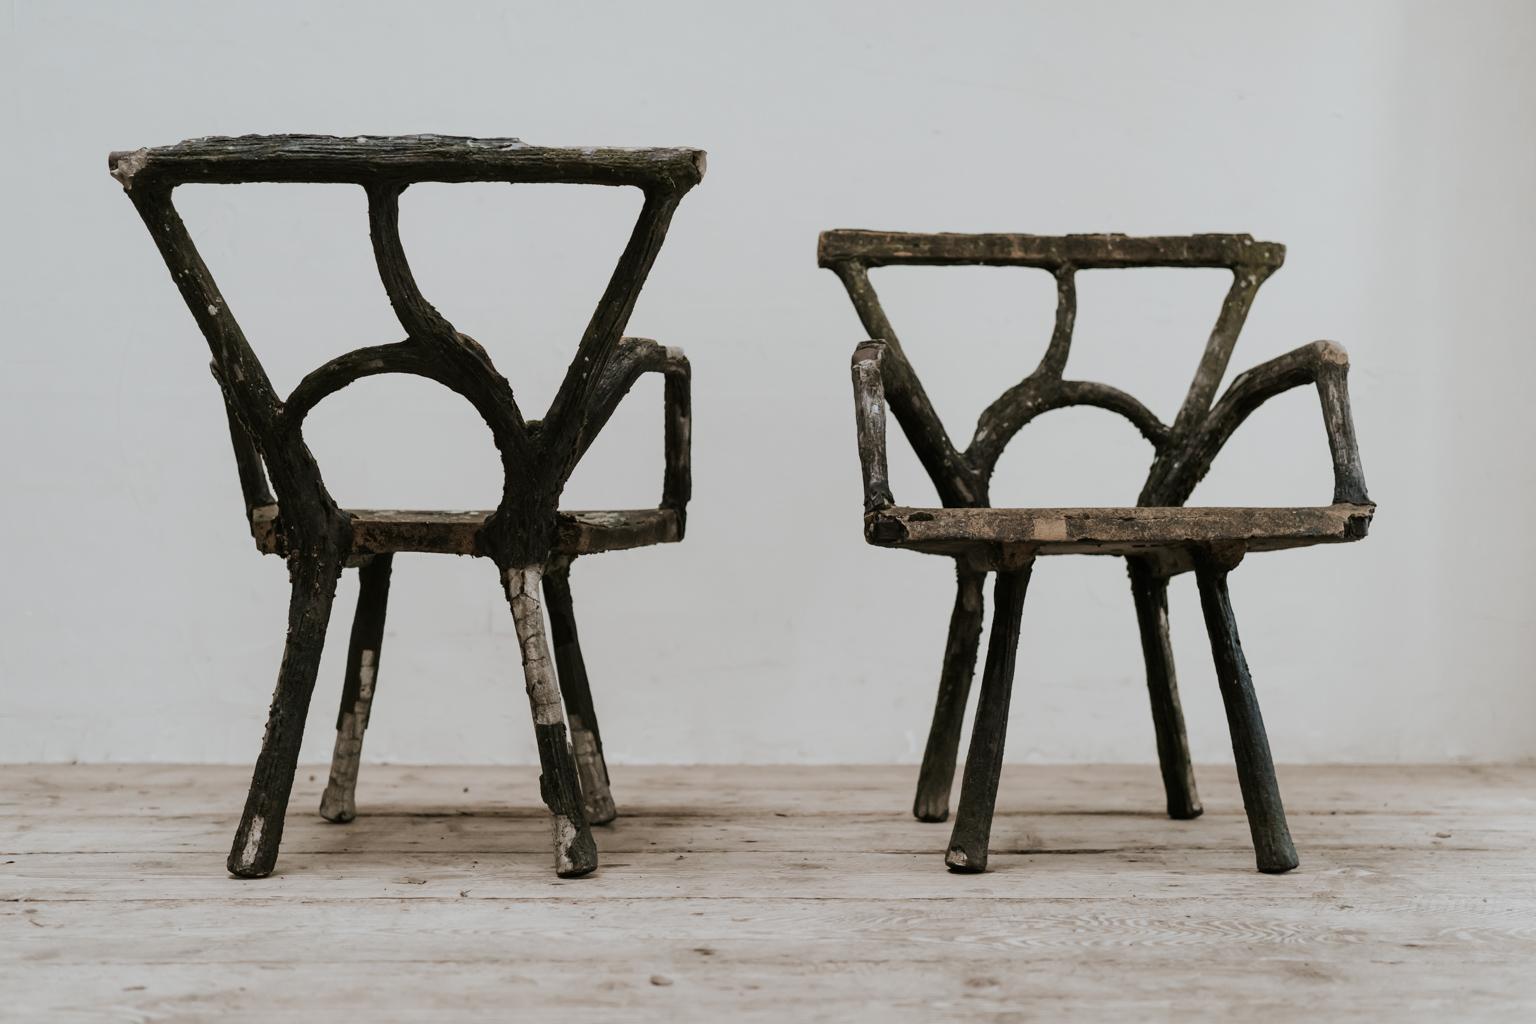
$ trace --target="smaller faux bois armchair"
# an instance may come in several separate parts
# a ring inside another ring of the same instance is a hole
[[[1258,287],[1283,263],[1284,247],[1242,235],[1167,237],[920,234],[836,230],[820,237],[819,263],[840,277],[871,340],[857,346],[852,367],[868,543],[955,558],[958,583],[933,722],[919,778],[914,814],[926,822],[946,819],[965,705],[980,643],[985,577],[995,571],[994,615],[960,800],[945,862],[956,872],[985,871],[1026,586],[1036,556],[1079,553],[1126,557],[1139,626],[1168,813],[1178,819],[1201,814],[1178,695],[1167,615],[1167,582],[1173,574],[1194,570],[1227,715],[1242,793],[1260,871],[1285,872],[1297,864],[1250,673],[1240,646],[1226,578],[1246,553],[1364,538],[1374,510],[1365,488],[1346,390],[1347,357],[1333,342],[1317,341],[1248,370],[1215,396]],[[869,269],[889,265],[974,265],[1036,267],[1054,275],[1058,299],[1054,330],[1038,368],[984,410],[968,448],[957,448],[937,416],[870,283]],[[1065,377],[1076,314],[1075,274],[1081,270],[1136,267],[1226,268],[1233,280],[1183,404],[1170,426],[1130,395],[1110,386]],[[999,456],[1020,428],[1046,411],[1076,405],[1099,407],[1127,418],[1153,447],[1152,467],[1134,508],[990,508],[988,489]],[[1336,483],[1330,505],[1268,508],[1182,507],[1220,449],[1250,413],[1270,397],[1303,384],[1318,390]],[[898,505],[887,480],[886,407],[894,414],[937,490],[942,507],[918,508]]]
[[[358,568],[360,593],[352,630],[332,768],[319,813],[335,823],[352,820],[360,754],[377,678],[392,560],[397,551],[473,555],[494,561],[514,618],[541,764],[541,796],[550,810],[557,874],[581,876],[596,868],[597,854],[589,826],[615,817],[600,737],[577,634],[567,573],[577,556],[682,540],[690,488],[690,367],[680,351],[622,333],[680,200],[704,176],[704,153],[687,149],[564,149],[530,146],[518,140],[429,136],[344,138],[286,135],[210,138],[110,155],[109,168],[139,212],[212,352],[212,371],[223,393],[250,528],[260,551],[286,558],[292,586],[287,639],[262,748],[227,867],[237,877],[263,877],[273,870],[338,576],[347,567]],[[399,229],[399,197],[410,184],[425,181],[554,182],[639,188],[644,197],[641,212],[544,419],[525,420],[508,383],[479,344],[453,326],[421,293],[408,264]],[[367,193],[370,237],[378,272],[406,338],[340,355],[310,372],[286,398],[279,397],[172,204],[173,189],[191,183],[321,182],[357,184]],[[483,418],[501,455],[504,494],[498,509],[480,512],[386,511],[339,508],[302,436],[305,417],[321,400],[364,376],[405,372],[434,380],[465,398]],[[637,378],[651,371],[665,376],[665,473],[660,507],[634,511],[562,512],[558,500],[574,468]],[[554,653],[545,634],[541,592],[549,614]]]

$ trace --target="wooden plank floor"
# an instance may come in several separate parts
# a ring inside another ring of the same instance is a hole
[[[1205,816],[1191,823],[1166,820],[1155,767],[1010,767],[1005,773],[989,874],[952,876],[941,865],[948,825],[922,825],[908,816],[913,767],[769,767],[615,768],[621,819],[597,831],[603,866],[588,880],[555,879],[534,769],[364,767],[355,824],[328,826],[315,814],[325,770],[301,770],[276,877],[237,882],[222,869],[247,775],[245,768],[171,766],[0,766],[0,1019],[173,1020],[308,1018],[558,1020],[1325,1020],[1536,1021],[1536,767],[1313,767],[1281,769],[1302,868],[1286,876],[1257,875],[1231,769],[1201,769]]]

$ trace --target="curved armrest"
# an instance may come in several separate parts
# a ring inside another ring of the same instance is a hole
[[[886,403],[881,368],[886,349],[884,341],[871,340],[861,343],[855,350],[852,360],[852,377],[855,401],[857,439],[864,486],[864,505],[866,513],[893,506],[894,500],[889,485],[886,440]]]
[[[664,375],[664,407],[665,423],[664,446],[665,468],[661,507],[675,510],[679,514],[680,529],[685,525],[687,505],[691,497],[691,365],[680,348],[665,348],[665,364],[661,371]]]
[[[1249,369],[1236,377],[1213,408],[1192,445],[1193,457],[1187,462],[1191,474],[1184,496],[1203,477],[1215,455],[1246,418],[1269,399],[1298,386],[1315,383],[1318,391],[1333,464],[1335,482],[1333,503],[1371,505],[1365,485],[1347,392],[1348,356],[1342,346],[1330,341],[1316,341]]]
[[[691,494],[691,366],[680,349],[663,346],[651,339],[624,336],[619,342],[612,359],[602,371],[595,390],[595,399],[585,416],[568,459],[568,467],[573,468],[611,417],[618,405],[643,374],[652,372],[664,374],[665,437],[664,442],[665,473],[660,507],[677,511],[682,523]]]

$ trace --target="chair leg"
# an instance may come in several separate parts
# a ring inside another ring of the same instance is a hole
[[[336,727],[337,733],[329,779],[320,804],[319,815],[334,823],[349,823],[356,817],[355,792],[364,735],[369,719],[381,653],[392,564],[392,554],[381,554],[371,558],[359,567],[359,595],[351,632],[344,684]]]
[[[572,746],[586,814],[590,824],[601,825],[615,820],[616,809],[611,793],[598,723],[578,636],[569,581],[569,561],[562,559],[547,568],[543,578],[543,591],[547,604],[559,685],[569,721]]]
[[[980,872],[986,870],[990,835],[1002,762],[1023,605],[1032,566],[1026,565],[1020,569],[998,571],[994,591],[994,615],[970,745],[965,765],[960,801],[945,861],[951,870],[958,872]]]
[[[1222,563],[1206,554],[1196,560],[1196,577],[1231,736],[1238,776],[1259,870],[1266,873],[1283,873],[1296,867],[1299,861],[1289,832],[1260,709],[1248,667],[1241,648],[1227,584],[1228,572],[1235,562]]]
[[[951,618],[934,715],[919,775],[913,811],[916,819],[927,822],[941,822],[947,819],[960,737],[979,646],[983,617],[985,572],[972,570],[957,562],[957,592]]]
[[[1167,591],[1168,577],[1157,574],[1153,566],[1144,559],[1130,557],[1127,561],[1138,621],[1157,747],[1165,792],[1168,816],[1184,821],[1198,817],[1203,811],[1198,795],[1178,691],[1173,652],[1169,637]]]
[[[227,863],[228,871],[237,877],[254,878],[269,876],[275,866],[308,709],[322,652],[340,566],[313,558],[295,557],[290,563],[291,592],[287,639],[261,750],[255,766],[248,798]]]
[[[589,873],[597,867],[597,852],[582,804],[580,783],[567,735],[560,690],[550,658],[539,594],[543,568],[536,565],[505,568],[502,572],[504,586],[515,622],[542,770],[540,785],[542,799],[551,812],[556,870],[559,877],[578,877]]]

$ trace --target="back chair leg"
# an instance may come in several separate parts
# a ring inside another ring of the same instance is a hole
[[[515,622],[542,770],[540,785],[542,799],[551,812],[556,870],[559,877],[578,877],[589,873],[597,867],[597,851],[583,808],[577,769],[568,740],[561,695],[547,643],[539,594],[543,568],[537,565],[502,569],[503,584]]]
[[[543,578],[543,591],[547,604],[559,685],[569,719],[572,746],[586,814],[590,824],[601,825],[613,821],[616,816],[597,718],[578,636],[569,581],[570,560],[559,559],[547,569]]]
[[[341,564],[296,555],[290,562],[291,593],[287,639],[262,746],[255,767],[246,806],[226,865],[230,873],[238,877],[255,878],[268,876],[275,867],[305,723],[321,657]]]
[[[994,591],[994,616],[963,780],[961,797],[945,862],[955,872],[982,872],[987,867],[990,834],[1003,756],[1023,604],[1032,566],[1027,565],[1020,569],[998,571]]]
[[[1241,648],[1227,584],[1228,573],[1236,561],[1219,559],[1208,552],[1196,558],[1196,577],[1232,741],[1241,791],[1253,841],[1258,869],[1266,873],[1282,873],[1297,867],[1298,859],[1288,828],[1265,729],[1249,669]]]
[[[934,715],[919,775],[913,811],[918,821],[942,822],[949,816],[949,804],[964,716],[975,668],[983,620],[985,572],[970,569],[957,561],[957,592],[951,618]]]
[[[1128,558],[1127,562],[1138,621],[1160,766],[1165,792],[1168,816],[1175,819],[1188,820],[1199,816],[1203,809],[1199,799],[1178,691],[1174,660],[1169,634],[1167,593],[1168,578],[1157,573],[1153,565],[1141,558]]]
[[[349,823],[356,817],[355,792],[364,735],[369,719],[381,655],[393,554],[381,554],[370,558],[359,567],[359,595],[351,632],[343,689],[336,727],[337,733],[329,778],[318,811],[323,818],[334,823]]]

